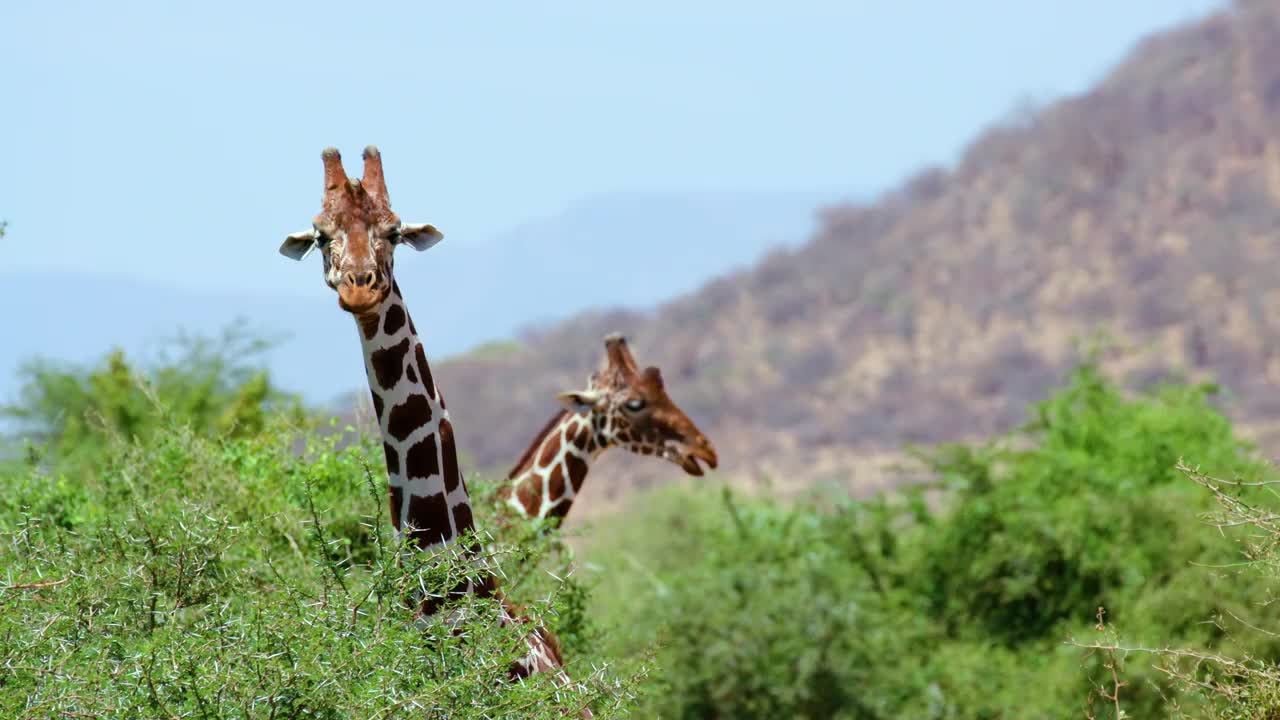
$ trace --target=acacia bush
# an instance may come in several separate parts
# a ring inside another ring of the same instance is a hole
[[[106,363],[111,382],[94,382],[105,370],[88,371],[87,376],[34,374],[26,398],[70,397],[66,411],[55,415],[53,399],[40,406],[53,447],[48,453],[10,459],[0,471],[0,659],[0,717],[223,718],[560,718],[587,704],[602,718],[622,715],[637,675],[614,671],[578,645],[595,636],[585,611],[591,591],[574,577],[572,554],[555,533],[486,536],[488,562],[501,570],[506,593],[525,606],[526,615],[560,633],[576,688],[556,688],[546,675],[521,683],[501,682],[511,661],[523,653],[523,628],[500,628],[495,600],[462,600],[460,625],[415,627],[404,601],[415,587],[441,593],[474,569],[476,560],[447,554],[401,561],[386,519],[386,492],[380,445],[369,440],[340,446],[341,428],[301,423],[289,404],[243,390],[266,379],[230,382],[225,365],[181,368],[191,378],[204,371],[217,402],[168,405],[163,368],[146,379],[127,371],[123,359]],[[72,408],[85,412],[127,407],[133,433],[114,422],[78,424]],[[227,412],[261,419],[254,425],[219,423]]]
[[[1198,703],[1196,716],[1220,720],[1267,720],[1280,716],[1280,669],[1272,646],[1259,651],[1259,638],[1273,641],[1280,633],[1274,613],[1240,613],[1230,609],[1213,618],[1211,626],[1224,640],[1215,652],[1163,638],[1143,642],[1131,629],[1132,616],[1117,623],[1107,622],[1101,608],[1094,638],[1072,643],[1104,659],[1101,670],[1091,677],[1095,687],[1091,699],[1108,710],[1093,717],[1131,717],[1133,668],[1152,664],[1161,674]],[[1272,605],[1280,566],[1280,533],[1273,479],[1258,481],[1209,475],[1198,467],[1179,462],[1178,471],[1214,500],[1215,509],[1202,515],[1207,525],[1233,537],[1238,544],[1238,561],[1219,569],[1228,582],[1239,586],[1256,588],[1264,596],[1259,605]],[[1172,715],[1184,716],[1176,707]]]

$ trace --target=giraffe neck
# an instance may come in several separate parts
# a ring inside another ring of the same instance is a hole
[[[409,536],[420,550],[435,550],[475,527],[467,488],[459,470],[452,428],[443,397],[435,385],[423,348],[398,288],[395,284],[376,314],[355,318],[363,349],[370,390],[383,441],[389,480],[390,513],[398,537]],[[525,678],[536,672],[553,672],[557,685],[569,685],[557,639],[540,625],[524,638],[527,653],[508,667],[509,679]],[[499,622],[505,626],[527,622],[499,591],[494,577],[486,572],[481,577],[464,579],[446,596],[455,597],[469,593],[500,597]],[[442,606],[446,598],[415,593],[418,617],[430,623]],[[583,710],[582,717],[591,718],[590,710]]]
[[[510,482],[501,492],[507,503],[523,516],[533,518],[564,518],[580,490],[591,463],[608,445],[588,415],[563,410],[552,418],[531,444],[509,475]]]
[[[389,481],[390,516],[398,536],[409,536],[421,550],[442,546],[475,526],[466,484],[459,470],[453,432],[443,397],[433,381],[422,344],[396,285],[376,313],[355,318],[362,345],[371,395],[383,441]]]

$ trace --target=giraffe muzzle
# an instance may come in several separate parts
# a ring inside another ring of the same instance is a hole
[[[693,476],[702,476],[705,472],[700,463],[705,463],[708,469],[715,469],[718,464],[718,455],[710,443],[693,446],[677,447],[674,460],[689,474]]]
[[[371,272],[362,274],[358,279],[349,273],[337,288],[337,292],[340,306],[343,310],[359,315],[375,311],[387,295],[387,288],[379,286],[376,280],[376,275]]]

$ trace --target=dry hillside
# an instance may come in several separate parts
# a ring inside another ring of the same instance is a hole
[[[1280,416],[1280,243],[1280,2],[1241,2],[1202,22],[1148,39],[1092,91],[1017,118],[978,137],[954,168],[924,171],[872,205],[825,209],[820,233],[799,250],[773,254],[753,269],[721,278],[650,313],[591,314],[527,335],[516,349],[478,353],[442,364],[437,372],[457,418],[461,443],[482,467],[505,470],[555,407],[553,393],[579,384],[599,359],[602,335],[615,329],[627,333],[640,362],[661,365],[673,395],[718,444],[727,473],[746,476],[768,475],[795,487],[835,477],[854,485],[876,482],[864,461],[904,445],[983,436],[1012,427],[1076,357],[1077,340],[1104,328],[1120,345],[1107,357],[1110,369],[1137,387],[1174,370],[1215,377],[1231,391],[1226,404],[1267,442],[1266,421]],[[624,488],[681,475],[679,469],[648,459],[615,456],[604,462],[588,488],[603,508]]]

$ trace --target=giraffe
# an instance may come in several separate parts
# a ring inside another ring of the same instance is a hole
[[[359,181],[347,179],[339,152],[333,147],[323,150],[324,188],[321,213],[314,217],[313,229],[289,235],[279,249],[282,255],[299,261],[316,248],[321,251],[325,283],[337,293],[339,307],[353,316],[363,351],[368,383],[382,438],[387,471],[390,517],[398,539],[406,540],[412,552],[436,553],[476,529],[467,486],[458,466],[455,435],[443,397],[435,383],[423,347],[393,274],[393,250],[403,244],[422,252],[439,242],[444,236],[432,225],[403,223],[391,210],[379,150],[371,145],[363,151],[364,175]],[[525,638],[530,653],[509,668],[508,679],[522,679],[536,672],[554,672],[558,684],[568,684],[557,638],[540,626]],[[497,588],[496,578],[486,570],[456,586],[448,595],[455,598],[470,593],[501,600],[500,622],[506,625],[528,622]],[[447,600],[418,591],[413,599],[416,619],[429,623]],[[460,551],[476,558],[481,549],[475,541]]]
[[[639,369],[622,334],[614,333],[605,337],[605,357],[600,369],[589,377],[586,389],[558,395],[565,407],[548,422],[507,476],[510,482],[498,490],[499,498],[523,517],[563,519],[582,487],[591,462],[610,447],[619,446],[637,454],[659,456],[682,467],[689,475],[702,476],[700,461],[714,469],[719,461],[713,445],[667,394],[658,367]]]

